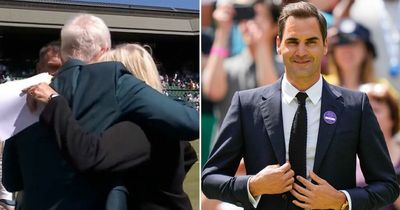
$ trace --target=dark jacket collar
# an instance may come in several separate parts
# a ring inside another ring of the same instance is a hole
[[[87,64],[82,61],[77,59],[70,59],[64,63],[60,68],[56,74],[56,75],[68,70],[77,66],[82,66]]]

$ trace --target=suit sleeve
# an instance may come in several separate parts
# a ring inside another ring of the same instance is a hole
[[[249,176],[234,176],[243,155],[243,141],[241,115],[241,107],[239,93],[236,92],[232,100],[231,105],[225,118],[222,124],[220,133],[214,146],[209,158],[204,167],[202,174],[202,189],[204,194],[211,199],[216,199],[242,206],[246,209],[250,209],[253,208],[248,198],[247,185]]]
[[[396,176],[387,148],[384,138],[372,109],[369,103],[367,96],[363,94],[362,114],[358,154],[362,171],[364,175],[367,186],[363,188],[345,189],[350,194],[352,201],[352,209],[377,209],[395,201],[399,194],[399,187],[396,181]]]
[[[121,69],[122,75],[118,76],[116,95],[122,114],[123,118],[137,123],[151,130],[154,129],[168,137],[170,137],[165,139],[194,140],[199,137],[199,113],[194,109],[177,102],[155,90],[127,72]]]
[[[89,133],[83,130],[73,116],[71,109],[68,106],[67,102],[61,95],[52,99],[42,112],[40,120],[55,131],[57,143],[62,152],[66,154],[68,158],[79,171],[85,171],[89,170],[94,171],[121,171],[141,164],[147,161],[150,156],[150,144],[141,128],[130,122],[122,122],[112,126],[101,134]]]
[[[19,160],[16,148],[16,140],[13,136],[11,138],[5,141],[4,150],[3,149],[2,170],[2,182],[7,191],[12,192],[20,191],[23,190],[23,182],[21,173],[20,169]]]

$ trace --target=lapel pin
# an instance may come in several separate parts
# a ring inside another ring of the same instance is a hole
[[[332,111],[326,111],[323,116],[324,120],[327,124],[334,124],[336,122],[337,118],[336,114]]]

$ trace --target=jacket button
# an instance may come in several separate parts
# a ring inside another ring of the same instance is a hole
[[[282,197],[282,199],[286,200],[287,199],[287,195],[285,194],[283,194]]]

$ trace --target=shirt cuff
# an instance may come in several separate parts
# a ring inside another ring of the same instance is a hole
[[[255,197],[252,196],[249,189],[249,184],[251,177],[250,177],[247,182],[247,187],[248,197],[250,202],[254,208],[258,208],[257,207],[261,197],[260,195]]]
[[[350,194],[345,190],[339,190],[344,193],[349,204],[348,209],[351,210],[352,210],[352,204]]]

